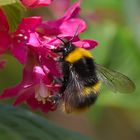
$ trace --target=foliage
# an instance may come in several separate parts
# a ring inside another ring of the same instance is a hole
[[[41,117],[40,116],[21,108],[15,108],[5,105],[0,105],[0,139],[3,140],[9,140],[7,139],[16,140],[42,140],[46,139],[53,140],[62,140],[89,140],[91,139],[84,136],[78,134],[59,127],[52,123],[47,121],[45,118]],[[10,115],[10,120],[9,118]]]
[[[10,29],[10,31],[14,31],[17,27],[20,21],[22,16],[23,16],[23,12],[25,12],[25,9],[21,3],[17,2],[19,1],[13,0],[14,1],[8,0],[4,1],[2,0],[0,3],[1,6],[4,6],[1,8],[3,8],[5,12],[9,23]]]

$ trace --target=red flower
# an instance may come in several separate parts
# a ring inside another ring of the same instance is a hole
[[[77,34],[77,39],[73,40],[73,44],[77,46],[77,47],[81,47],[87,49],[91,49],[97,46],[97,42],[93,40],[85,39],[87,40],[80,40],[80,38],[78,36],[81,33],[86,30],[86,25],[85,21],[79,18],[78,18],[80,10],[80,3],[79,1],[75,3],[67,10],[67,11],[64,15],[64,16],[56,20],[52,20],[44,21],[38,28],[38,32],[44,36],[51,36],[52,39],[51,42],[54,46],[56,46],[60,44],[60,41],[56,39],[57,43],[53,40],[53,36],[55,39],[55,35],[56,36],[69,39],[73,37],[78,27],[78,29]]]
[[[52,65],[52,69],[56,67],[55,62],[51,62],[53,61],[46,58],[45,57],[46,65],[42,63],[40,65],[39,60],[37,63],[36,61],[38,56],[36,56],[36,54],[31,51],[29,51],[28,54],[28,60],[24,68],[23,73],[23,78],[21,82],[17,85],[11,88],[9,88],[3,91],[2,95],[0,97],[1,99],[13,97],[16,97],[16,101],[15,101],[14,105],[18,105],[25,101],[26,101],[29,106],[33,109],[37,109],[39,108],[43,111],[47,112],[50,110],[51,110],[55,109],[57,104],[51,103],[53,102],[48,102],[47,99],[50,95],[54,95],[59,92],[60,85],[58,84],[53,83],[53,79],[54,80],[52,75],[47,67],[48,65],[46,64]],[[56,76],[60,76],[58,72],[54,71]],[[51,55],[51,53],[48,54]],[[38,65],[36,64],[38,63]]]
[[[25,64],[27,59],[27,52],[28,52],[27,48],[27,44],[30,37],[30,34],[35,32],[36,27],[38,27],[38,24],[39,26],[42,20],[41,17],[30,17],[28,18],[23,18],[20,24],[19,25],[19,26],[15,32],[11,34],[12,40],[10,48],[13,55],[18,59],[21,64]]]
[[[15,105],[17,105],[25,101],[26,101],[29,106],[33,109],[37,109],[39,108],[44,111],[47,112],[56,108],[58,106],[55,103],[48,101],[48,96],[55,95],[59,93],[59,88],[61,87],[61,83],[57,82],[62,78],[61,70],[59,68],[59,64],[56,60],[58,57],[58,55],[52,52],[52,48],[56,48],[59,47],[61,42],[56,36],[64,38],[68,40],[72,38],[77,30],[77,35],[72,41],[73,44],[78,47],[82,47],[88,49],[94,48],[97,44],[97,42],[93,40],[80,40],[79,35],[81,33],[86,29],[86,24],[83,20],[78,17],[80,10],[80,2],[75,2],[70,8],[64,15],[64,16],[56,20],[50,20],[42,22],[41,17],[34,17],[24,18],[21,22],[17,30],[12,35],[12,41],[10,47],[12,53],[20,62],[20,63],[24,64],[23,76],[23,80],[17,86],[4,90],[0,98],[16,97]]]
[[[5,52],[9,49],[12,53],[19,61],[21,64],[25,64],[26,63],[27,55],[27,47],[26,43],[28,43],[28,38],[29,40],[30,33],[35,32],[36,27],[41,23],[41,17],[37,17],[23,18],[19,26],[15,32],[13,33],[12,34],[9,30],[9,25],[7,21],[6,17],[3,11],[1,9],[0,12],[0,54],[4,53]]]

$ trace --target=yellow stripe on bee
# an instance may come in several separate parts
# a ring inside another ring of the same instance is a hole
[[[72,110],[66,110],[65,105],[64,103],[60,105],[62,105],[61,108],[62,106],[62,111],[68,114],[70,113],[74,114],[78,114],[86,111],[89,109],[89,106],[87,106],[80,108],[72,108]]]
[[[101,86],[101,82],[99,80],[96,84],[90,87],[85,87],[83,90],[83,95],[86,96],[90,94],[92,92],[96,93],[95,94],[99,92],[97,91],[99,91]]]
[[[75,48],[73,51],[68,54],[68,56],[66,56],[65,61],[67,61],[71,63],[75,62],[84,57],[87,57],[92,58],[93,57],[91,53],[89,51],[82,48]]]

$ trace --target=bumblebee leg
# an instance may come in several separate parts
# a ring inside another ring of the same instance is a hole
[[[56,94],[58,95],[52,95],[47,98],[47,99],[49,102],[53,102],[55,104],[59,104],[60,100],[61,100],[62,96],[61,94]]]
[[[63,81],[62,78],[53,77],[53,85],[58,84],[60,84],[61,85]]]
[[[57,62],[63,62],[64,60],[64,58],[63,57],[59,57],[54,60]]]

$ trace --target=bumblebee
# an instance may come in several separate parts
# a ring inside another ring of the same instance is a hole
[[[63,78],[62,85],[62,86],[60,90],[59,97],[62,97],[63,101],[63,107],[65,112],[68,113],[77,112],[82,111],[88,108],[93,104],[94,104],[98,96],[101,87],[101,83],[103,83],[113,90],[114,91],[118,91],[124,93],[129,93],[133,92],[135,88],[135,84],[126,76],[118,72],[111,70],[108,69],[100,65],[95,63],[92,55],[89,51],[82,48],[79,48],[74,45],[69,41],[65,42],[63,39],[59,38],[63,43],[62,47],[58,50],[54,52],[60,52],[62,57],[61,62],[62,71],[64,76]]]

